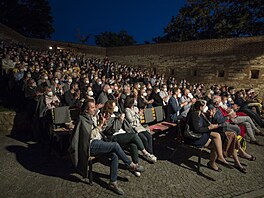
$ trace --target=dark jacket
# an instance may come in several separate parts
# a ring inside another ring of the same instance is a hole
[[[163,106],[163,100],[160,96],[159,93],[155,93],[153,92],[150,97],[152,97],[150,98],[154,100],[154,101],[152,105],[153,105],[153,107],[159,106]]]
[[[221,124],[227,121],[229,119],[226,117],[224,117],[220,109],[218,108],[216,108],[216,112],[212,120],[212,124],[213,123]]]
[[[81,105],[81,104],[80,100],[75,98],[75,94],[77,93],[71,93],[71,90],[67,90],[69,91],[65,92],[64,97],[66,105],[72,107],[80,107]]]
[[[169,117],[169,121],[174,122],[178,121],[177,120],[178,115],[180,115],[181,106],[180,105],[177,99],[173,96],[169,99],[168,105],[167,112],[168,110],[167,114]]]
[[[74,166],[80,174],[81,175],[85,178],[87,177],[88,167],[88,159],[90,155],[90,143],[91,133],[93,122],[90,117],[89,115],[85,114],[79,116],[79,119],[76,125],[72,136],[71,143],[69,149],[69,153],[70,151],[72,161]]]
[[[187,121],[190,127],[190,130],[196,133],[208,133],[211,131],[208,128],[209,124],[201,113],[200,117],[198,113],[198,112],[191,110],[190,109],[190,113],[189,111],[187,118]],[[202,120],[202,121],[200,120],[201,118]]]

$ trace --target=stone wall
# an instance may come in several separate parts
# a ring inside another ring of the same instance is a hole
[[[127,47],[109,48],[107,50],[107,56],[109,56],[110,60],[137,67],[139,66],[148,70],[155,70],[160,74],[165,74],[166,77],[173,76],[177,79],[182,79],[184,78],[192,82],[215,83],[233,85],[239,88],[245,88],[254,87],[260,90],[262,95],[264,94],[262,90],[264,90],[264,36],[260,36],[258,37],[250,37],[231,39],[224,39],[206,40],[166,44],[148,45],[143,45]]]
[[[26,113],[24,112],[17,113],[12,111],[8,111],[4,112],[0,112],[0,134],[6,134],[6,135],[14,132],[21,131],[29,130],[30,128],[30,124],[28,121],[28,117]]]

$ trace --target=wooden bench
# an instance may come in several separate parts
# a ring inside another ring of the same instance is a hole
[[[141,124],[144,125],[148,125],[149,128],[152,135],[158,133],[166,132],[167,131],[176,127],[178,125],[175,123],[173,123],[165,121],[165,114],[162,106],[157,106],[159,107],[145,108],[144,111],[143,115],[141,115]]]

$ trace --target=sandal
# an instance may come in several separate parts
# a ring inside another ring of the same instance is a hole
[[[210,164],[210,162],[208,162],[207,165],[207,167],[211,169],[212,170],[216,171],[217,172],[221,172],[222,170],[222,169],[218,167],[218,169],[213,168]]]
[[[256,157],[252,155],[251,156],[250,158],[245,158],[250,161],[255,161],[256,159]]]
[[[217,162],[225,167],[230,168],[228,169],[233,169],[233,166],[228,163],[226,163],[220,160],[217,160]]]
[[[245,174],[247,173],[246,168],[236,165],[233,166],[241,172]]]

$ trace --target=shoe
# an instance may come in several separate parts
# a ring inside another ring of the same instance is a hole
[[[207,165],[207,167],[211,169],[212,170],[216,171],[217,172],[222,172],[222,169],[218,167],[218,169],[214,169],[210,164],[210,162],[208,162]]]
[[[123,195],[124,194],[124,190],[123,192],[122,188],[119,187],[117,183],[118,182],[110,182],[108,188],[109,186],[109,189],[116,193],[120,195]]]
[[[136,177],[140,177],[141,175],[141,173],[136,171],[134,173]]]
[[[143,157],[144,158],[149,162],[151,163],[155,163],[157,160],[157,159],[153,154],[147,153],[148,154],[144,154]]]
[[[255,161],[256,159],[256,157],[252,155],[251,156],[250,158],[245,158],[250,161]]]
[[[250,142],[248,143],[253,144],[260,146],[264,146],[264,144],[262,144],[256,140],[254,141],[250,140]]]
[[[234,165],[235,168],[239,170],[239,171],[243,173],[247,173],[246,168],[242,167],[243,166]]]
[[[143,166],[136,164],[132,163],[129,167],[129,169],[128,167],[129,171],[134,172],[144,172],[145,170]]]

